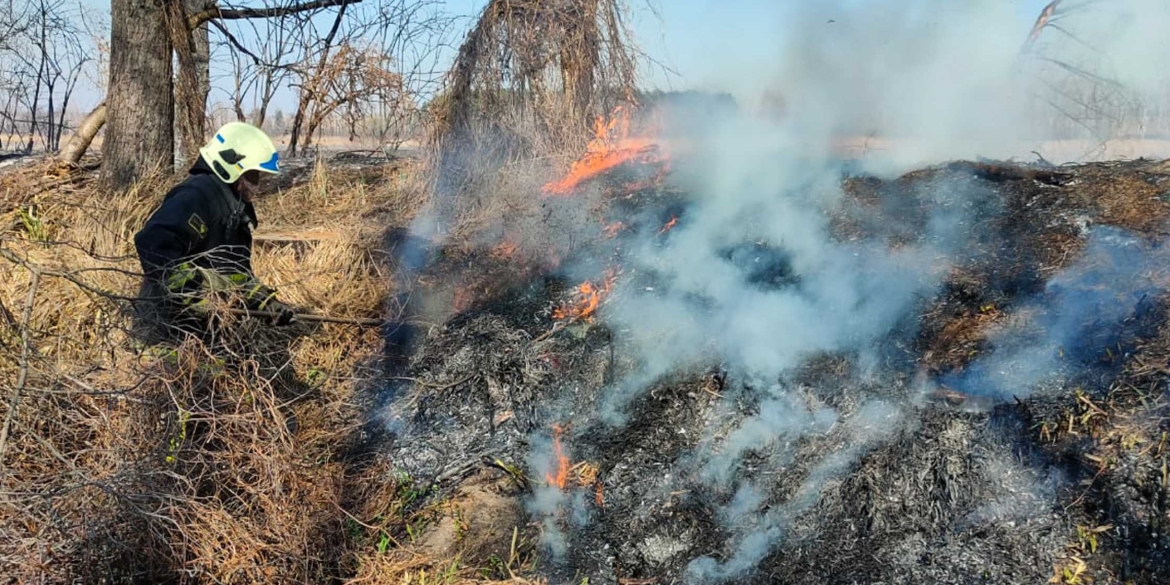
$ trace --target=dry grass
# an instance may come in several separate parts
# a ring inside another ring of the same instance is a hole
[[[1081,195],[1096,205],[1103,222],[1124,227],[1146,234],[1162,234],[1170,217],[1170,210],[1163,199],[1164,188],[1144,173],[1120,174],[1106,165],[1098,167],[1087,167],[1086,180]]]
[[[45,166],[0,179],[0,381],[0,573],[13,582],[297,582],[456,583],[476,572],[449,559],[433,560],[390,545],[416,512],[407,509],[389,463],[377,458],[358,465],[346,458],[361,419],[362,390],[378,383],[379,331],[334,325],[300,326],[279,330],[228,315],[214,340],[190,340],[174,348],[144,347],[130,339],[128,305],[140,282],[131,239],[173,179],[160,176],[117,195],[97,191],[74,175],[64,188],[31,188],[61,172]],[[308,182],[262,198],[257,207],[264,226],[285,230],[328,228],[335,238],[258,244],[255,261],[258,276],[280,289],[282,298],[312,312],[365,317],[385,314],[384,302],[392,292],[391,266],[380,249],[381,229],[407,223],[424,202],[423,191],[399,170],[373,182],[332,175],[322,165]]]

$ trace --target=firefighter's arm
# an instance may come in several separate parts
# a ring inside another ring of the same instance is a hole
[[[188,258],[207,237],[210,215],[208,206],[202,194],[193,189],[185,189],[170,196],[135,236],[135,244],[143,269],[147,276],[161,281],[173,292],[191,289],[198,285],[198,272],[185,265]]]

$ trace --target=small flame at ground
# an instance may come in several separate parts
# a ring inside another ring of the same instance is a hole
[[[678,217],[672,215],[671,219],[660,229],[658,233],[659,235],[664,234],[672,229],[677,225],[678,221]]]
[[[604,507],[604,499],[603,486],[599,476],[600,469],[597,464],[583,461],[573,465],[566,453],[563,442],[564,427],[555,423],[552,427],[553,455],[555,459],[555,469],[545,474],[546,484],[557,488],[562,491],[571,486],[582,488],[592,487],[594,492],[594,500],[599,507]]]
[[[607,238],[613,238],[626,227],[624,223],[620,221],[608,224],[604,228],[604,233]]]
[[[617,274],[615,270],[608,269],[601,283],[597,284],[589,281],[584,282],[574,289],[573,299],[553,311],[553,318],[557,320],[591,320],[603,300],[612,290]]]
[[[650,163],[665,160],[656,140],[649,138],[630,138],[630,113],[628,109],[618,106],[608,120],[601,116],[594,123],[594,137],[589,143],[585,154],[571,165],[569,172],[562,179],[544,185],[542,190],[545,195],[568,195],[574,192],[580,184],[608,170],[632,161]]]
[[[564,451],[561,438],[564,430],[560,425],[553,425],[553,451],[557,461],[555,475],[552,473],[547,473],[545,477],[548,485],[555,486],[559,489],[563,490],[567,483],[570,467],[569,460]]]

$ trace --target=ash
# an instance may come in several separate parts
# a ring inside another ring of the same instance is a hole
[[[572,282],[567,271],[538,273],[516,268],[516,285],[430,329],[393,386],[393,399],[380,415],[394,433],[383,452],[402,469],[433,484],[439,500],[472,475],[514,476],[514,497],[525,502],[531,522],[523,528],[541,558],[537,572],[554,583],[764,583],[1044,583],[1077,554],[1077,527],[1106,527],[1091,569],[1103,582],[1157,583],[1169,573],[1166,488],[1142,482],[1156,475],[1159,460],[1129,452],[1108,474],[1087,458],[1089,435],[1062,434],[1048,426],[1087,401],[1104,402],[1131,373],[1132,357],[1165,323],[1160,226],[1146,215],[1126,215],[1093,196],[1120,179],[1149,186],[1151,211],[1170,217],[1160,195],[1170,183],[1147,162],[1052,169],[966,163],[933,168],[890,180],[844,177],[844,197],[828,216],[837,241],[880,241],[895,247],[917,241],[934,208],[958,203],[925,197],[929,185],[944,181],[976,188],[980,197],[963,201],[986,210],[977,219],[976,244],[959,253],[937,291],[916,301],[910,312],[864,352],[850,347],[815,351],[780,376],[764,378],[724,360],[713,347],[692,348],[697,358],[655,377],[623,404],[617,424],[601,408],[619,386],[645,369],[623,326],[605,322],[554,323],[550,315]],[[1102,223],[1117,229],[1108,236],[1145,251],[1141,269],[1123,277],[1145,279],[1109,318],[1108,336],[1080,335],[1075,359],[1051,376],[1030,379],[1028,388],[1000,385],[993,395],[979,395],[970,379],[998,360],[1028,359],[995,351],[1007,334],[1043,335],[1045,304],[1053,278],[1067,288],[1081,257],[1093,258],[1094,227]],[[657,188],[613,205],[636,233],[602,238],[583,254],[621,264],[636,239],[693,210],[684,195]],[[800,285],[787,254],[778,243],[747,241],[726,245],[722,256],[748,273],[752,285],[771,291]],[[645,291],[665,285],[652,270],[622,276]],[[565,485],[550,485],[559,448],[567,460]],[[1167,398],[1164,378],[1145,396]],[[875,222],[875,208],[899,220]]]

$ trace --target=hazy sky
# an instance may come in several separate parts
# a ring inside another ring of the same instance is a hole
[[[756,94],[766,85],[771,67],[782,44],[779,37],[785,6],[804,3],[816,4],[819,0],[653,0],[652,5],[642,0],[627,0],[633,12],[630,24],[639,46],[654,63],[643,70],[643,80],[649,86],[664,89],[698,89],[728,91],[745,98]],[[1019,16],[1019,35],[1022,40],[1047,0],[963,0],[975,3],[1015,5]],[[453,0],[445,3],[449,13],[473,16],[483,5],[485,0]],[[854,0],[845,5],[870,8],[887,4],[891,10],[899,10],[898,2],[891,0]],[[79,89],[79,109],[86,109],[100,99],[93,87]],[[110,0],[79,0],[83,6],[108,14]],[[289,91],[277,98],[275,106],[287,110],[294,108],[294,99]],[[212,102],[224,100],[226,93],[213,91]],[[832,19],[843,21],[851,17],[847,9]],[[833,34],[833,23],[825,22],[825,35]],[[241,1],[245,5],[261,5],[261,0],[253,2]]]
[[[633,26],[639,43],[646,52],[671,67],[678,75],[667,75],[659,71],[648,71],[647,81],[655,85],[680,89],[695,88],[731,91],[741,96],[759,90],[767,81],[767,73],[782,44],[778,35],[783,29],[783,6],[797,4],[818,4],[819,0],[664,0],[656,3],[661,21],[644,9],[635,10]],[[1006,4],[1018,7],[1021,42],[1047,0],[959,0],[977,4]],[[899,2],[892,0],[854,0],[846,4],[861,7],[889,5],[891,10],[900,10]],[[851,17],[848,11],[832,18],[842,22]],[[825,22],[825,35],[833,34],[833,23]],[[743,71],[759,71],[757,76],[744,75]],[[637,0],[630,0],[631,7],[637,5]]]

